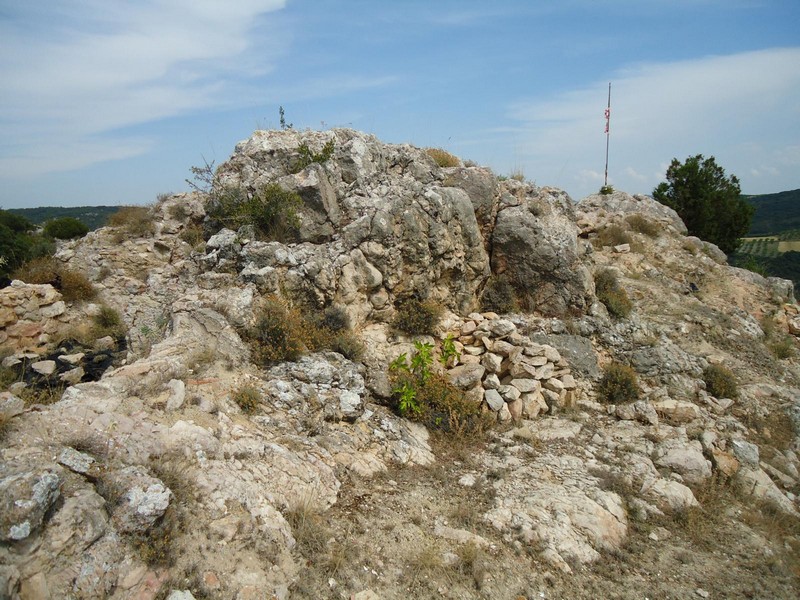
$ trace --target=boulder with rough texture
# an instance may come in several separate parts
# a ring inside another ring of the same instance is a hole
[[[47,512],[60,495],[61,478],[56,471],[47,469],[17,472],[13,472],[9,469],[2,469],[0,473],[0,539],[6,542],[24,540],[38,530]]]
[[[570,198],[565,193],[549,188],[534,188],[525,184],[515,185],[508,182],[508,189],[499,209],[493,234],[492,271],[503,274],[523,288],[536,310],[546,314],[563,315],[570,309],[585,310],[593,286],[587,269],[581,264],[577,241],[578,231],[574,221]]]
[[[110,475],[114,486],[121,491],[119,504],[115,507],[112,517],[117,528],[124,532],[143,532],[152,526],[164,513],[168,507],[172,496],[171,490],[158,479],[149,474],[140,467],[132,466],[123,469]]]

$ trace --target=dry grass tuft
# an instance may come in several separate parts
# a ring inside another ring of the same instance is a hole
[[[440,148],[430,148],[425,151],[434,161],[439,167],[458,167],[461,163],[459,159],[454,155]]]
[[[93,299],[96,295],[96,291],[90,281],[81,273],[69,269],[60,261],[52,256],[37,258],[27,262],[16,270],[12,275],[12,279],[19,279],[30,284],[50,284],[61,293],[64,300],[69,302]]]
[[[155,232],[155,223],[153,211],[147,206],[123,206],[115,213],[110,215],[107,222],[108,226],[112,227],[118,230],[113,239],[118,243],[131,238],[136,238],[151,237]]]
[[[251,415],[256,412],[261,401],[261,392],[254,386],[250,384],[247,384],[240,387],[232,393],[231,397],[233,400],[245,414]]]

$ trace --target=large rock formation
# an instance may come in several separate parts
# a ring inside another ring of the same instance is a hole
[[[390,145],[353,130],[256,132],[219,168],[214,183],[250,194],[274,182],[302,197],[300,239],[290,242],[258,240],[250,227],[215,229],[199,240],[209,196],[199,192],[164,197],[150,211],[154,226],[143,234],[105,228],[61,245],[56,258],[90,278],[99,294],[92,303],[65,302],[53,287],[15,283],[0,291],[0,342],[5,390],[0,396],[0,598],[222,598],[641,597],[643,581],[653,596],[790,596],[798,581],[793,573],[800,478],[800,396],[796,358],[778,359],[769,349],[800,329],[790,285],[727,266],[716,248],[689,237],[676,213],[641,195],[590,196],[576,205],[560,190],[495,177],[487,168],[462,166],[440,168],[425,151],[406,145]],[[413,342],[432,345],[436,369],[496,423],[482,442],[456,431],[434,434],[390,410],[389,362],[414,350]],[[345,310],[365,352],[352,360],[331,351],[309,352],[294,361],[264,364],[243,337],[264,297]],[[445,313],[433,335],[411,337],[391,327],[399,304],[411,297],[440,304]],[[614,361],[632,366],[642,387],[636,402],[606,404],[596,390],[603,367]],[[127,334],[107,349],[89,334],[80,352],[65,342],[104,306],[118,310]],[[498,314],[481,310],[481,295],[488,281],[505,276],[524,311]],[[610,270],[633,306],[628,316],[615,316],[595,293],[594,274]],[[716,398],[703,376],[711,364],[726,364],[738,374],[739,395]],[[778,533],[752,511],[763,502],[784,525]],[[706,541],[691,540],[693,523],[714,518]],[[589,566],[599,561],[602,569],[619,560],[612,583]],[[43,389],[59,391],[53,404],[43,404]],[[721,540],[732,547],[730,556],[717,555]],[[454,351],[439,365],[444,342]],[[606,243],[611,226],[622,239]],[[708,580],[708,573],[724,573],[731,578]],[[708,504],[722,496],[730,508]]]

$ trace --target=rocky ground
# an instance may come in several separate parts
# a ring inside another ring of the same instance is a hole
[[[574,205],[562,191],[496,177],[481,167],[439,167],[424,151],[408,146],[391,146],[356,131],[258,133],[238,146],[214,182],[252,191],[272,181],[301,195],[301,239],[291,243],[259,241],[250,229],[219,230],[205,217],[209,199],[202,192],[165,197],[149,210],[152,228],[104,228],[58,249],[63,265],[85,274],[98,292],[97,298],[66,302],[53,286],[16,283],[0,291],[4,391],[0,398],[0,597],[17,598],[638,598],[795,598],[800,580],[800,395],[794,334],[800,332],[791,284],[729,267],[719,249],[689,236],[675,213],[644,196],[591,196]],[[442,350],[447,339],[456,351],[440,369],[492,422],[486,433],[446,432],[401,418],[392,409],[388,364],[420,341]],[[276,296],[344,310],[365,353],[353,361],[333,351],[313,352],[292,361],[262,364],[242,336],[265,297]],[[401,305],[410,296],[434,302],[446,309],[434,336],[406,336],[391,325]],[[642,388],[637,402],[608,404],[597,394],[602,368],[613,361],[632,366]],[[609,269],[633,305],[628,315],[614,316],[598,298],[595,279]],[[735,397],[715,397],[703,381],[709,364],[730,367],[739,385]],[[517,305],[512,311],[483,310],[488,288],[501,277],[514,283]],[[330,159],[298,166],[302,142],[316,152],[333,139],[335,150]],[[92,326],[109,306],[120,313],[122,334]]]

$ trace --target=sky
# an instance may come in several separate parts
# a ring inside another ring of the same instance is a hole
[[[0,208],[152,203],[160,193],[186,191],[191,166],[227,160],[236,144],[257,129],[279,127],[279,106],[295,128],[349,127],[373,134],[385,142],[440,147],[504,175],[521,171],[529,181],[566,190],[576,201],[603,186],[606,143],[604,112],[611,84],[609,183],[620,191],[649,194],[663,178],[670,161],[703,153],[740,179],[743,194],[761,194],[800,188],[800,2],[796,0],[435,0],[35,0],[0,0]]]

